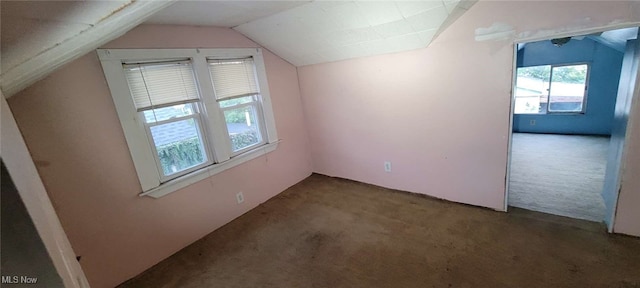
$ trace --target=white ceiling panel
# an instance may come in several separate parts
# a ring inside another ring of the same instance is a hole
[[[325,31],[343,30],[364,28],[369,26],[365,17],[354,2],[315,2],[314,5],[306,5],[302,7],[305,10],[297,11],[296,12],[297,17],[303,17],[306,23],[310,19],[315,19],[317,23],[324,25],[318,27],[323,27]],[[331,6],[326,3],[335,3]]]
[[[9,97],[39,80],[63,65],[120,36],[141,23],[150,16],[171,4],[174,0],[152,1],[118,0],[64,1],[50,0],[48,1],[0,1],[1,21],[0,42],[0,87],[5,97]]]
[[[47,22],[40,21],[36,19],[28,19],[23,18],[19,19],[15,19],[11,22],[16,24],[15,29],[3,29],[1,38],[2,42],[1,46],[2,52],[0,55],[2,68],[5,71],[18,65],[30,57],[32,57],[64,40],[69,39],[76,35],[82,31],[89,28],[89,24],[68,23],[55,21]]]
[[[131,0],[111,0],[107,1],[2,1],[2,18],[9,18],[28,19],[44,21],[53,21],[69,23],[90,24],[95,24],[111,13],[123,7],[131,2]]]
[[[458,5],[460,1],[461,0],[443,0],[446,9],[448,13],[451,13]]]
[[[395,3],[397,7],[405,18],[407,18],[435,8],[442,7],[444,2],[438,1],[400,1]]]
[[[398,9],[395,2],[387,1],[373,2],[356,2],[360,12],[364,15],[368,22],[369,26],[375,26],[391,22],[394,22],[400,19],[403,19],[403,16]]]
[[[464,1],[464,9],[460,9],[462,3],[458,0],[427,0],[425,1],[321,1],[308,3],[236,26],[234,29],[274,52],[293,64],[299,66],[416,49],[426,47],[441,30],[443,23],[450,23],[452,19],[447,20],[452,13],[458,17],[471,6],[468,1]]]
[[[311,1],[179,1],[167,8],[151,17],[146,23],[155,24],[170,24],[185,25],[208,26],[232,27],[305,4]]]
[[[0,40],[2,72],[14,67],[39,53],[57,45],[63,41],[67,40],[92,27],[102,20],[132,1],[128,0],[117,1],[0,1],[1,9],[1,22]]]
[[[417,34],[401,35],[393,38],[382,40],[375,41],[367,44],[371,47],[370,52],[371,54],[366,56],[398,52],[407,50],[407,47],[414,47],[411,49],[415,49],[424,46],[420,38]]]
[[[436,8],[419,13],[406,19],[412,26],[415,31],[421,31],[430,30],[435,28],[439,28],[440,26],[448,16],[449,14],[444,6],[441,6]]]
[[[392,37],[398,35],[410,34],[414,32],[412,25],[407,21],[403,20],[399,20],[383,24],[373,27],[376,33],[383,38],[387,38]]]
[[[327,34],[323,35],[327,42],[329,44],[336,47],[348,46],[363,42],[367,42],[379,39],[382,37],[376,32],[374,27],[364,27],[366,28],[361,28],[349,30],[345,30],[341,33],[337,33]],[[319,47],[313,47],[314,49]]]
[[[433,39],[435,37],[438,30],[439,29],[430,29],[432,30],[428,30],[422,31],[417,33],[418,37],[420,37],[421,40],[424,45],[428,45]]]
[[[166,8],[147,19],[145,23],[160,24],[213,26],[233,28],[297,66],[328,62],[373,55],[423,48],[460,14],[470,7],[475,0],[463,1],[458,0],[364,1],[253,1],[186,1],[162,4]],[[130,0],[64,1],[0,1],[2,6],[1,57],[2,73],[15,68],[36,56],[103,23],[108,18],[119,13],[136,2],[147,2]]]

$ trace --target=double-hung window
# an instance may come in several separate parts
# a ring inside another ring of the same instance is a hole
[[[259,120],[263,118],[259,100],[260,94],[258,82],[255,76],[255,66],[253,58],[246,58],[242,59],[208,59],[208,65],[215,92],[216,99],[224,115],[226,125],[231,143],[233,154],[237,154],[256,145],[264,143],[260,131],[265,129],[260,127],[263,123]]]
[[[224,170],[274,150],[278,142],[270,101],[265,69],[260,49],[243,49],[160,49],[150,50],[128,49],[105,49],[98,50],[103,68],[142,188],[142,195],[159,197]]]
[[[208,145],[202,128],[201,113],[201,102],[194,75],[191,60],[187,60],[129,64],[125,63],[123,67],[138,116],[142,120],[150,147],[157,157],[155,160],[161,181],[171,179],[212,163],[211,154],[207,150]]]

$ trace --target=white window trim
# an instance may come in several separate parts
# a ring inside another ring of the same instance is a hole
[[[279,142],[277,134],[262,52],[260,48],[236,48],[232,49],[98,49],[97,52],[117,111],[142,189],[140,196],[147,196],[158,198],[260,156],[275,150]],[[207,58],[237,58],[250,56],[254,58],[259,85],[261,98],[264,134],[263,145],[233,154],[227,137],[220,137],[220,126],[225,127],[223,132],[227,132],[225,125],[210,125],[204,122],[202,128],[209,137],[210,144],[215,148],[212,156],[216,163],[186,174],[163,183],[159,174],[153,152],[146,135],[144,124],[134,105],[122,67],[122,62],[141,61],[149,61],[176,58],[193,58],[193,65],[203,105],[208,117],[219,123],[224,123],[224,116],[214,96],[213,85],[209,75]]]
[[[568,63],[551,65],[550,71],[549,84],[547,99],[547,113],[545,114],[559,115],[568,114],[566,115],[574,114],[572,115],[581,114],[586,114],[587,105],[589,88],[589,83],[591,71],[591,62],[577,62],[575,63]],[[553,111],[550,109],[551,103],[551,85],[553,77],[553,69],[559,67],[574,66],[578,66],[583,65],[587,66],[587,71],[585,79],[585,89],[583,92],[582,107],[581,111]]]
[[[153,139],[149,126],[155,126],[174,122],[172,123],[188,119],[192,119],[196,122],[198,133],[202,136],[198,138],[202,141],[204,153],[207,157],[207,161],[171,175],[167,176],[160,174],[160,180],[164,183],[174,178],[178,178],[183,175],[185,175],[197,170],[201,169],[214,163],[213,157],[207,137],[203,137],[205,121],[203,117],[200,111],[195,114],[154,122],[156,123],[148,123],[144,124],[147,135],[147,139]],[[160,172],[163,166],[156,160],[156,167]],[[157,149],[154,145],[150,145],[153,154],[157,154]]]
[[[591,62],[586,62],[574,62],[558,64],[547,64],[526,66],[520,67],[516,67],[516,71],[521,68],[535,67],[542,66],[550,66],[549,86],[547,88],[547,104],[546,109],[544,113],[513,113],[516,115],[582,115],[586,114],[587,110],[587,106],[590,82],[591,66]],[[553,76],[553,68],[557,67],[572,66],[576,66],[579,65],[587,65],[587,73],[585,81],[585,90],[583,95],[582,106],[581,111],[550,111],[550,98],[551,79]],[[518,98],[515,95],[514,98]]]
[[[264,119],[264,115],[262,107],[255,102],[257,101],[252,101],[252,102],[240,104],[232,106],[221,108],[220,109],[224,114],[224,111],[236,109],[244,107],[253,107],[253,108],[258,116],[258,125],[262,131],[266,131],[266,126],[261,119]],[[246,152],[247,151],[252,150],[263,145],[268,144],[268,140],[263,138],[260,142],[249,146],[234,152],[232,150],[230,157],[232,158]],[[231,141],[230,137],[228,140]]]

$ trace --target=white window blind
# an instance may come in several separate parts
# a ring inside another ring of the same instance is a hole
[[[199,99],[197,86],[192,67],[191,62],[187,61],[174,61],[158,63],[127,64],[123,64],[124,69],[134,103],[138,111],[153,109],[173,105],[185,103],[194,102]]]
[[[256,78],[254,61],[252,57],[241,59],[224,59],[218,60],[210,59],[208,60],[210,72],[215,91],[217,101],[228,99],[246,96],[259,94],[259,88]]]

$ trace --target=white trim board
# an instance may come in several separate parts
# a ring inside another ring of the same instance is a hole
[[[104,44],[121,36],[143,22],[157,12],[172,4],[177,0],[164,0],[160,1],[135,1],[88,29],[83,31],[72,38],[62,42],[55,46],[46,48],[43,52],[0,74],[0,87],[4,94],[8,98],[48,75],[63,65],[72,61],[86,54]]]

